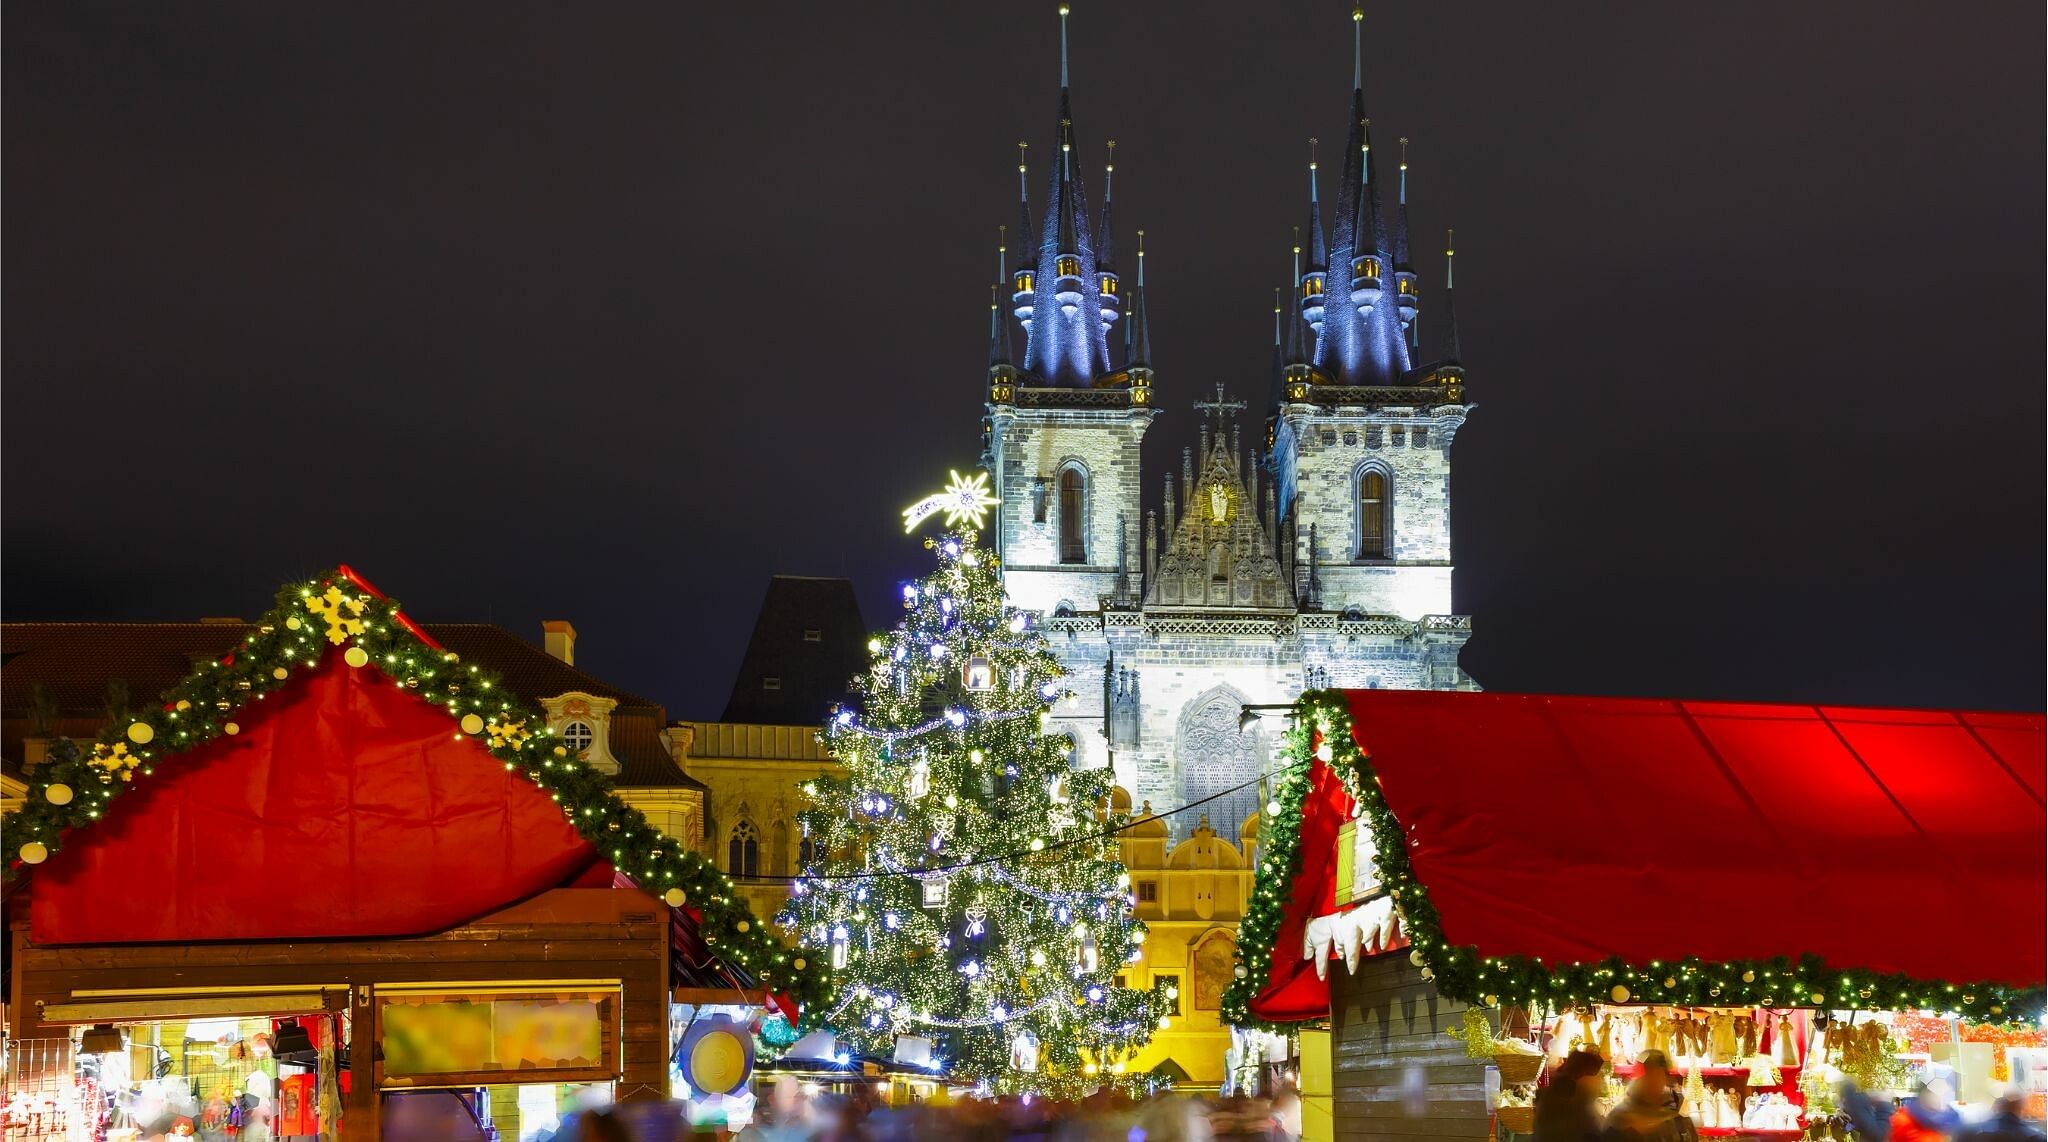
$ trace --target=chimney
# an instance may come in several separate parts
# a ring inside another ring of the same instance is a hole
[[[574,651],[577,634],[573,625],[565,620],[544,620],[543,625],[543,645],[546,653],[568,665],[574,666]]]

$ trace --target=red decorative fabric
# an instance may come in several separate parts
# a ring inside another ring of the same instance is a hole
[[[1275,939],[1268,980],[1248,1004],[1254,1016],[1273,1022],[1290,1022],[1325,1016],[1329,1011],[1328,981],[1317,976],[1315,963],[1300,956],[1305,926],[1311,919],[1335,911],[1335,865],[1332,858],[1339,828],[1355,811],[1355,802],[1332,767],[1317,759],[1310,764],[1310,787],[1304,797],[1300,838],[1301,866]]]
[[[372,668],[351,669],[337,650],[309,676],[237,712],[241,731],[170,759],[115,802],[87,836],[75,836],[36,871],[31,912],[33,939],[44,944],[231,941],[416,935],[444,930],[563,883],[599,863],[595,850],[574,831],[553,798],[458,731],[452,719]]]
[[[1348,693],[1355,734],[1378,774],[1388,806],[1410,839],[1412,869],[1439,911],[1445,938],[1488,955],[1524,955],[1559,964],[1618,956],[1632,964],[1695,955],[1712,962],[1816,954],[1829,964],[1940,979],[2040,986],[2048,975],[2041,933],[2048,925],[2043,792],[2048,764],[2042,715],[1374,690]],[[1308,839],[1310,859],[1330,860],[1328,843]]]

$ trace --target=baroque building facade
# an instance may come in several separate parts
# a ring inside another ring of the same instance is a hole
[[[1425,354],[1419,337],[1420,279],[1411,259],[1405,164],[1376,151],[1363,93],[1360,20],[1354,10],[1353,67],[1343,158],[1330,202],[1310,161],[1306,226],[1297,245],[1291,304],[1276,309],[1272,368],[1268,377],[1202,377],[1177,392],[1154,374],[1141,231],[1128,288],[1120,270],[1109,164],[1100,209],[1091,209],[1082,178],[1062,27],[1059,115],[1038,216],[1020,163],[1020,232],[1033,237],[1014,267],[1004,264],[1009,310],[992,306],[983,459],[998,499],[991,530],[1013,604],[1036,613],[1076,684],[1053,714],[1080,767],[1111,767],[1140,821],[1122,840],[1140,912],[1152,931],[1131,983],[1171,983],[1182,995],[1180,1016],[1137,1061],[1207,1086],[1221,1079],[1229,1037],[1214,1011],[1250,879],[1264,788],[1282,724],[1245,708],[1284,704],[1317,687],[1476,689],[1457,661],[1471,622],[1453,608],[1450,497],[1453,441],[1472,408],[1458,343],[1447,238],[1440,346]],[[1182,404],[1184,392],[1205,425],[1174,468],[1148,477],[1141,462],[1143,440],[1165,403]],[[1263,423],[1247,446],[1229,389],[1266,393]],[[1156,508],[1145,506],[1147,485],[1161,489]]]

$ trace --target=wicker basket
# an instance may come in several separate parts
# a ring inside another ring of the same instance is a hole
[[[1514,1053],[1495,1053],[1492,1058],[1500,1076],[1503,1086],[1521,1085],[1536,1082],[1542,1073],[1546,1057],[1540,1054],[1530,1055]]]
[[[1495,1111],[1500,1130],[1517,1134],[1533,1134],[1535,1111],[1534,1106],[1502,1106]]]

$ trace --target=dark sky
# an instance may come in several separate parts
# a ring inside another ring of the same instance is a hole
[[[716,717],[769,574],[851,575],[879,624],[896,581],[926,566],[897,510],[976,457],[994,227],[1014,219],[1014,141],[1045,161],[1056,122],[1053,4],[7,4],[4,14],[4,605],[9,618],[177,618],[257,612],[282,579],[347,560],[428,621],[491,619],[536,639],[541,618],[575,621],[582,665],[687,717]],[[1477,621],[1465,665],[1490,689],[2033,708],[2044,704],[2043,6],[2034,3],[1375,3],[1368,26],[1368,100],[1378,133],[1412,136],[1417,249],[1458,227],[1461,327],[1477,410],[1456,442],[1457,605]],[[1146,447],[1154,474],[1193,436],[1188,403],[1220,381],[1255,396],[1268,373],[1271,288],[1284,280],[1309,137],[1341,138],[1351,76],[1347,3],[1080,3],[1073,23],[1076,127],[1096,191],[1103,139],[1119,140],[1118,223],[1146,229],[1162,415]],[[1428,336],[1441,266],[1427,257],[1423,322]]]

